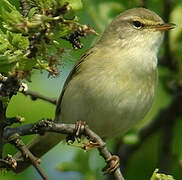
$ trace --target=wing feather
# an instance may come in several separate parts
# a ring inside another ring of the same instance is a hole
[[[56,109],[56,117],[58,117],[61,112],[61,105],[62,99],[64,95],[65,90],[66,90],[68,84],[75,75],[78,74],[79,70],[78,72],[81,63],[90,55],[93,53],[93,48],[92,48],[88,50],[87,50],[80,59],[75,65],[69,74],[65,82],[61,93],[59,97]]]

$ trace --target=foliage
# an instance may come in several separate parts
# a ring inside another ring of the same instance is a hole
[[[61,56],[64,50],[61,39],[65,39],[69,41],[76,48],[82,48],[81,44],[78,37],[84,36],[89,33],[92,33],[90,28],[86,25],[82,25],[78,22],[78,18],[75,14],[76,11],[82,8],[82,4],[81,0],[63,0],[50,0],[46,1],[42,0],[37,0],[27,1],[26,7],[21,8],[27,8],[28,13],[26,16],[23,12],[16,10],[18,9],[7,0],[2,0],[0,3],[0,18],[1,22],[0,27],[0,72],[4,74],[9,76],[13,75],[19,78],[26,78],[27,76],[31,76],[31,71],[34,69],[44,70],[48,71],[51,75],[56,76],[58,72],[56,68],[60,63]],[[72,34],[77,34],[73,38]]]
[[[176,179],[172,179],[174,178],[172,176],[159,173],[158,174],[158,169],[156,169],[153,174],[151,178],[151,180],[174,180]]]
[[[80,55],[81,51],[67,52],[67,56],[63,53],[65,48],[65,39],[69,43],[74,42],[70,39],[80,28],[88,27],[81,24],[90,24],[98,32],[102,33],[105,27],[117,14],[126,9],[140,6],[142,1],[136,0],[132,1],[94,0],[69,0],[69,5],[66,5],[67,0],[46,0],[29,0],[31,7],[28,14],[24,16],[19,4],[9,0],[0,0],[0,7],[0,72],[8,76],[17,75],[17,71],[20,78],[28,78],[32,73],[33,69],[45,70],[53,75],[57,74],[56,65],[64,62],[68,59],[74,59],[74,62]],[[137,130],[142,126],[147,125],[156,115],[160,114],[161,110],[169,105],[175,92],[180,90],[181,82],[182,63],[181,62],[182,50],[181,46],[182,42],[181,14],[182,4],[180,0],[175,0],[171,12],[169,21],[177,24],[177,28],[169,33],[170,48],[175,59],[179,70],[175,71],[166,66],[159,66],[159,77],[158,90],[155,103],[151,111],[146,118],[136,129]],[[138,180],[150,179],[151,173],[159,164],[160,158],[162,156],[160,152],[163,141],[164,132],[160,129],[157,133],[155,133],[144,141],[141,146],[130,158],[124,173],[125,178],[129,180],[134,179]],[[65,178],[63,179],[69,179],[69,175],[76,171],[83,174],[85,178],[87,171],[89,175],[93,175],[98,179],[104,179],[98,172],[98,168],[91,168],[90,162],[94,162],[98,163],[98,157],[96,154],[93,161],[92,156],[78,152],[72,159],[69,152],[64,152],[64,149],[58,146],[55,154],[54,149],[52,155],[46,163],[42,163],[52,179],[59,179],[62,174]],[[43,117],[54,116],[54,110],[51,105],[41,102],[32,102],[20,95],[13,98],[8,110],[8,115],[15,116],[18,114],[24,115],[28,122],[39,119]],[[173,177],[158,173],[156,169],[151,179],[152,180],[174,179],[182,179],[181,168],[182,151],[181,138],[181,131],[182,125],[181,116],[179,116],[173,125],[173,140],[171,144],[170,165],[169,172]],[[47,80],[45,74],[41,75],[35,74],[32,79],[34,83],[30,84],[32,88],[50,96],[57,96],[60,86],[59,80]],[[112,152],[117,152],[119,144],[137,144],[140,140],[137,135],[130,131],[124,138],[120,138],[109,143]],[[164,4],[169,1],[155,0],[145,1],[147,8],[156,11],[162,18],[165,11]],[[41,179],[37,176],[31,168],[21,175],[16,175],[17,179]],[[56,166],[63,159],[72,161],[61,165],[57,168],[65,171],[61,172],[49,171],[52,166]],[[94,37],[89,37],[84,43],[84,47],[90,47]],[[73,62],[69,62],[65,69],[61,71],[63,80],[68,68],[72,66]],[[10,179],[14,180],[15,176],[9,173],[1,179]],[[159,54],[160,58],[164,55],[164,45]],[[51,160],[56,158],[55,165],[50,165]],[[74,48],[79,48],[80,42],[77,45],[73,44]],[[74,179],[83,179],[75,174]],[[8,152],[13,151],[8,146]],[[56,154],[60,153],[59,158]],[[100,167],[105,165],[103,163]]]

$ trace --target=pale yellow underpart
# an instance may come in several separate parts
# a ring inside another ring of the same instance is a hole
[[[64,93],[61,105],[61,114],[59,118],[59,122],[74,123],[79,120],[82,121],[86,121],[90,128],[103,137],[113,137],[124,133],[138,121],[142,119],[151,107],[155,94],[157,79],[157,57],[156,57],[159,46],[162,39],[160,39],[161,33],[159,37],[158,45],[155,43],[157,39],[153,39],[150,46],[144,42],[139,46],[134,46],[131,44],[128,51],[122,51],[120,47],[112,49],[110,48],[102,48],[102,52],[97,49],[92,49],[94,52],[81,63],[78,73],[68,84]],[[128,54],[130,54],[129,59]]]

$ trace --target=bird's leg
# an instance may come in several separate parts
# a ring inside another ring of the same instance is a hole
[[[79,143],[80,141],[81,143],[81,136],[83,131],[84,131],[86,123],[81,121],[77,121],[75,125],[75,137]]]
[[[80,147],[84,150],[86,151],[90,150],[94,148],[99,148],[102,146],[97,142],[95,142],[90,139],[89,138],[89,142],[82,143]],[[77,123],[75,125],[76,132],[75,133],[76,137],[78,142],[80,143],[81,136],[80,132],[83,132],[85,128],[86,124],[86,123],[81,121],[77,121]],[[88,140],[88,137],[87,138]]]
[[[110,174],[114,172],[119,166],[120,164],[120,160],[118,156],[114,155],[112,156],[110,157],[112,158],[106,159],[106,161],[108,165],[104,168],[103,167],[104,174]],[[109,168],[108,166],[109,164]]]
[[[91,150],[91,149],[95,148],[99,148],[102,146],[98,143],[93,141],[87,137],[88,141],[86,142],[82,142],[81,144],[81,137],[84,131],[86,124],[86,123],[81,121],[77,121],[75,125],[75,130],[74,134],[72,134],[68,136],[67,135],[67,140],[65,141],[69,142],[67,143],[71,145],[71,144],[74,146],[79,147],[85,151]],[[75,140],[76,139],[79,144],[80,145],[74,145],[73,144]]]
[[[79,144],[81,141],[81,137],[82,133],[84,130],[86,123],[81,121],[77,121],[75,124],[75,129],[73,134],[69,134],[66,138],[66,142],[69,144],[73,144],[75,142],[75,138]]]
[[[78,145],[73,144],[75,141],[76,139],[78,143],[81,143],[81,137],[83,133],[86,123],[81,121],[77,121],[75,124],[75,129],[73,134],[69,134],[66,138],[66,142],[70,145],[82,148],[83,150],[83,145],[84,147],[83,143]]]

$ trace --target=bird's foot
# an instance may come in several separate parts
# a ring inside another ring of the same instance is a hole
[[[66,142],[70,145],[74,146],[79,147],[82,149],[84,149],[84,147],[85,147],[87,143],[81,143],[81,137],[85,128],[86,124],[86,123],[81,121],[77,121],[75,124],[75,129],[73,134],[69,134],[66,138]],[[75,140],[80,144],[73,144],[75,141]]]
[[[106,160],[107,164],[107,165],[103,170],[105,175],[106,174],[110,174],[114,172],[119,166],[120,164],[120,160],[118,156],[114,155],[112,157]]]
[[[95,142],[90,139],[85,142],[82,142],[81,144],[81,137],[83,133],[86,126],[86,122],[81,121],[77,121],[75,125],[75,130],[74,134],[69,134],[71,135],[67,136],[66,140],[69,145],[73,145],[73,146],[79,147],[85,151],[92,150],[90,149],[96,148],[100,148],[104,147],[100,144],[101,143]],[[74,145],[73,144],[76,139],[79,144]]]
[[[75,129],[73,134],[69,134],[66,138],[66,142],[69,144],[73,144],[75,141],[76,139],[79,144],[81,141],[81,135],[82,135],[86,125],[86,123],[81,121],[77,121],[75,125]]]
[[[78,142],[80,142],[82,133],[80,132],[83,132],[85,128],[86,124],[86,122],[78,121],[77,121],[75,125],[75,138],[76,138]]]

